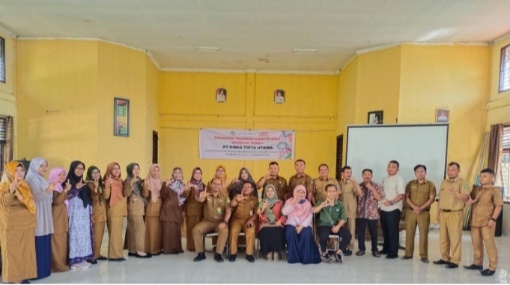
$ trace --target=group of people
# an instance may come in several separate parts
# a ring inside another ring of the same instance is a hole
[[[160,165],[152,164],[145,179],[140,178],[140,166],[135,162],[126,166],[126,178],[122,179],[120,164],[115,162],[109,163],[103,176],[96,166],[91,166],[86,170],[84,162],[73,160],[68,171],[59,167],[52,168],[46,180],[49,165],[46,159],[38,157],[31,160],[26,177],[24,165],[16,160],[7,163],[0,184],[0,243],[2,254],[2,278],[4,282],[20,282],[47,277],[50,273],[89,268],[99,260],[124,261],[123,249],[127,249],[129,257],[148,258],[161,254],[178,254],[183,252],[181,241],[181,224],[186,221],[186,248],[197,253],[194,261],[205,260],[204,235],[216,231],[214,261],[223,262],[222,254],[228,242],[228,258],[232,263],[236,260],[240,239],[245,238],[246,260],[254,262],[255,239],[260,239],[260,252],[269,260],[279,260],[286,249],[289,263],[314,264],[334,260],[341,262],[353,253],[356,231],[358,240],[357,257],[365,254],[365,233],[367,226],[371,239],[371,251],[374,258],[385,254],[389,260],[398,257],[400,217],[405,200],[407,205],[404,213],[407,234],[405,255],[401,259],[411,259],[413,255],[415,229],[420,228],[420,260],[428,264],[428,233],[430,222],[430,207],[436,196],[435,184],[426,179],[426,165],[417,165],[414,169],[417,178],[406,184],[398,174],[399,163],[393,160],[388,163],[387,175],[380,184],[372,181],[372,169],[362,170],[362,182],[358,183],[352,176],[352,169],[348,166],[343,167],[341,181],[329,177],[329,167],[325,164],[318,165],[319,177],[314,179],[305,173],[305,160],[297,159],[294,164],[296,172],[288,181],[279,175],[278,162],[270,162],[267,174],[255,182],[247,168],[242,168],[235,180],[227,181],[226,168],[219,164],[211,181],[203,182],[201,169],[197,167],[192,170],[191,178],[186,183],[181,167],[174,168],[171,177],[165,180],[161,179]],[[470,193],[469,186],[459,177],[460,165],[453,162],[448,165],[448,178],[442,182],[439,193],[438,218],[440,225],[440,243],[441,259],[434,264],[445,264],[447,268],[457,268],[460,261],[463,209],[466,204],[473,206],[473,215],[471,228],[475,262],[465,269],[479,269],[484,276],[494,275],[497,265],[497,252],[494,242],[495,221],[502,209],[502,198],[493,186],[494,172],[485,168],[480,175],[481,186]],[[105,223],[108,229],[109,240],[107,257],[100,255]],[[382,252],[377,248],[377,224],[380,219],[384,242]],[[329,237],[336,234],[339,243],[335,250],[328,248]],[[489,267],[483,271],[483,243],[489,256]],[[127,229],[123,243],[123,224],[127,216]],[[262,189],[261,199],[256,189]]]

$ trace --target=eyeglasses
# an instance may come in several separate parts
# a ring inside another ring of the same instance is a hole
[[[221,186],[221,183],[212,183],[213,186]]]

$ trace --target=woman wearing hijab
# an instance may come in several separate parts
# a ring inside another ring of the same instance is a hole
[[[51,240],[51,268],[52,272],[65,272],[69,270],[68,259],[68,212],[67,208],[69,203],[67,200],[69,191],[71,187],[71,183],[65,183],[65,187],[61,186],[66,181],[67,173],[65,169],[58,167],[51,169],[48,182],[53,189],[52,210],[52,214],[54,230]]]
[[[285,234],[288,251],[288,263],[317,264],[321,262],[320,254],[314,241],[312,228],[311,225],[313,216],[311,203],[306,198],[306,189],[304,185],[299,185],[294,188],[293,197],[289,198],[282,209],[282,214],[287,216],[285,230]]]
[[[162,204],[162,200],[160,194],[163,184],[160,178],[160,166],[157,164],[152,164],[144,183],[144,191],[148,194],[147,199],[146,217],[145,222],[146,227],[145,246],[146,252],[154,255],[158,255],[161,253],[162,243],[161,223],[159,219]]]
[[[84,269],[89,268],[91,264],[86,261],[93,258],[93,237],[91,217],[92,211],[91,205],[92,205],[90,190],[86,185],[83,178],[83,174],[85,170],[85,165],[80,161],[72,161],[67,177],[67,181],[71,184],[71,188],[68,193],[69,209],[68,207],[69,225],[69,263],[71,270]]]
[[[123,182],[121,176],[120,164],[113,162],[108,165],[103,179],[106,183],[105,188],[103,193],[103,197],[106,201],[107,217],[107,224],[109,236],[108,255],[108,261],[123,261],[127,260],[123,256],[123,252],[122,235],[124,219],[127,214],[127,206],[126,199],[123,195]]]
[[[279,252],[283,251],[285,243],[285,236],[284,225],[287,218],[282,213],[283,202],[278,198],[275,185],[269,184],[264,189],[264,195],[259,204],[257,212],[259,216],[259,224],[258,235],[260,242],[261,251],[263,255],[267,255],[267,260],[279,260]]]
[[[244,183],[246,182],[250,182],[255,190],[252,192],[252,196],[258,198],[258,193],[256,189],[256,184],[250,173],[247,168],[244,167],[240,169],[238,177],[232,181],[228,187],[229,196],[231,200],[236,196],[240,194],[242,194],[242,188]]]
[[[162,229],[163,253],[168,254],[176,254],[183,253],[181,239],[181,228],[183,216],[183,206],[186,199],[184,195],[185,190],[191,186],[185,185],[183,181],[183,175],[182,170],[179,166],[173,169],[172,178],[165,182],[161,191],[161,196],[163,200],[160,217],[160,221],[162,222]]]
[[[142,185],[143,181],[139,178],[140,168],[138,163],[129,163],[126,169],[128,177],[124,180],[123,189],[123,194],[127,199],[127,208],[128,212],[127,217],[128,223],[125,240],[124,249],[128,249],[128,255],[143,258],[152,257],[145,252],[145,227],[144,218],[145,206],[147,202],[144,196],[148,194],[142,195],[143,187]]]
[[[92,209],[92,219],[94,239],[94,256],[90,263],[96,264],[98,260],[106,260],[106,257],[100,255],[104,232],[106,220],[106,202],[103,196],[105,186],[101,176],[100,170],[95,166],[90,166],[87,170],[86,182],[87,186],[91,191]]]
[[[2,281],[6,283],[29,283],[26,279],[31,279],[37,277],[35,249],[36,207],[32,194],[28,185],[24,180],[25,170],[23,164],[17,161],[11,161],[5,165],[4,173],[0,182],[0,238],[2,261]]]
[[[221,188],[220,193],[222,193],[228,195],[228,187],[227,180],[226,167],[222,165],[218,165],[216,168],[214,177],[209,181],[206,188],[208,192],[210,192],[212,187],[211,184],[214,179],[220,179],[221,181]]]
[[[53,234],[52,203],[53,189],[44,178],[48,169],[48,162],[43,158],[37,157],[31,160],[26,179],[36,203],[36,221],[37,221],[35,233],[37,269],[37,279],[47,278],[51,273],[51,235]]]
[[[192,172],[191,178],[189,182],[189,188],[187,188],[184,194],[186,198],[185,210],[186,228],[186,245],[188,251],[195,251],[195,246],[192,231],[195,225],[196,225],[202,220],[203,216],[203,207],[204,203],[198,202],[200,192],[204,192],[206,187],[202,181],[202,171],[199,167],[195,167]]]

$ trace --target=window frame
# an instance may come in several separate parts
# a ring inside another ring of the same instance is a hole
[[[507,45],[501,48],[500,57],[499,81],[499,85],[498,87],[499,93],[505,92],[510,90],[510,82],[509,83],[505,89],[503,85],[505,81],[504,80],[504,75],[508,74],[509,80],[510,81],[510,44]],[[505,57],[507,53],[508,50],[508,58]],[[505,64],[505,59],[507,64],[506,66]]]
[[[0,36],[0,79],[0,83],[6,83],[7,78],[6,71],[6,60],[5,41],[6,43],[5,38],[4,38]]]

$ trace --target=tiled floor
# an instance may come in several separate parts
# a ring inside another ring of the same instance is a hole
[[[48,278],[31,283],[469,283],[510,283],[510,236],[495,238],[499,253],[499,265],[495,275],[491,277],[482,277],[478,271],[470,271],[462,268],[454,269],[448,269],[431,263],[427,264],[420,262],[417,247],[415,247],[415,258],[411,260],[388,260],[384,258],[375,258],[368,254],[360,257],[354,256],[346,257],[343,264],[293,265],[288,264],[284,261],[272,262],[261,259],[257,259],[253,264],[246,261],[243,254],[239,255],[236,263],[225,262],[220,264],[214,261],[212,252],[206,253],[207,259],[198,263],[193,262],[196,253],[189,252],[179,255],[162,255],[148,259],[129,258],[124,262],[115,262],[101,261],[87,270],[79,270],[74,272],[54,273]],[[468,265],[472,263],[472,252],[469,232],[463,232],[462,259],[461,265]],[[430,231],[429,242],[429,257],[431,261],[439,259],[438,240],[438,230],[434,229]],[[485,259],[484,268],[489,263]],[[400,251],[398,255],[402,256],[404,252]]]

